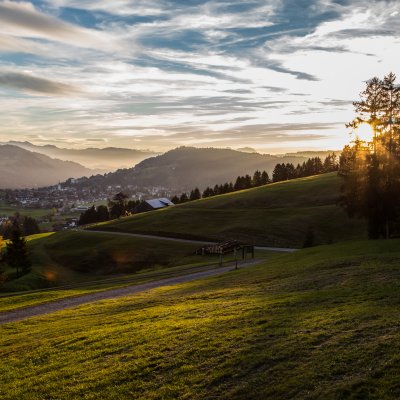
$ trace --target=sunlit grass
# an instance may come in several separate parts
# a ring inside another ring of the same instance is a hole
[[[217,240],[236,239],[261,245],[302,248],[308,229],[313,229],[316,244],[323,244],[366,237],[365,222],[356,219],[350,220],[344,211],[336,205],[340,192],[341,179],[334,173],[317,176],[298,179],[199,200],[153,212],[123,218],[119,220],[101,224],[93,229],[140,233],[184,238]]]
[[[399,398],[400,347],[397,316],[400,303],[400,241],[350,243],[305,250],[295,254],[277,256],[262,265],[232,272],[220,277],[158,289],[128,297],[84,306],[51,315],[1,327],[0,349],[2,353],[0,397],[6,399],[80,398],[91,399],[207,399],[395,399]]]
[[[163,270],[168,270],[172,272],[177,268],[183,271],[187,268],[192,268],[216,265],[219,261],[219,256],[199,256],[194,254],[200,244],[182,243],[146,238],[140,238],[110,234],[100,234],[93,232],[69,231],[65,232],[34,235],[27,238],[30,258],[33,265],[30,273],[17,279],[13,279],[0,285],[0,293],[27,291],[37,289],[68,285],[70,288],[79,285],[88,285],[93,282],[99,285],[106,280],[105,285],[112,280],[122,281],[136,279],[136,274],[144,272],[155,272],[159,275],[164,274]],[[268,257],[271,253],[258,251],[256,257]],[[15,272],[3,264],[7,275],[11,275]],[[233,255],[226,255],[223,260],[226,262],[233,259]],[[48,294],[52,298],[54,294]]]

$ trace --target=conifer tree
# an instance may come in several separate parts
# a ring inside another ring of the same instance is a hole
[[[187,193],[182,193],[179,200],[180,203],[185,203],[189,201],[189,199]]]
[[[268,173],[264,170],[261,175],[261,184],[264,185],[268,184],[270,183],[270,179]]]
[[[399,208],[400,200],[400,89],[396,83],[396,76],[390,72],[382,81],[376,77],[367,82],[366,89],[360,94],[361,100],[354,103],[356,118],[346,126],[356,129],[361,123],[367,123],[372,127],[373,137],[368,141],[356,140],[353,145],[345,148],[340,158],[339,174],[343,179],[341,204],[351,216],[363,217],[367,219],[369,238],[388,237],[399,232],[400,212]]]
[[[176,195],[172,197],[171,202],[175,204],[179,204],[180,200],[178,196]]]
[[[257,169],[254,173],[252,183],[254,187],[257,187],[262,185],[262,175],[260,171],[258,170]]]
[[[17,277],[28,272],[31,267],[31,263],[28,256],[28,252],[27,248],[26,241],[21,235],[21,232],[18,226],[14,226],[11,236],[10,241],[6,245],[5,259],[7,263],[11,268],[15,268]]]

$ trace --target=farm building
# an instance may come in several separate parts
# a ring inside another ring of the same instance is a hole
[[[161,209],[166,207],[174,205],[169,199],[165,198],[161,198],[157,199],[145,200],[138,205],[135,209],[135,212],[139,213]]]

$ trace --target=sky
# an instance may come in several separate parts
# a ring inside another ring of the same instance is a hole
[[[218,147],[238,148],[249,146],[267,154],[313,149],[340,149],[351,138],[344,124],[354,118],[353,103],[369,78],[399,71],[400,37],[400,1],[338,0],[248,0],[64,0],[18,1],[0,0],[0,142],[15,140],[77,148],[115,146],[162,151],[179,146]]]

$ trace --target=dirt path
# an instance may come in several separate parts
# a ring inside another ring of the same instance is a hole
[[[153,235],[133,233],[121,232],[108,231],[92,230],[87,229],[82,231],[91,233],[119,235],[122,236],[129,236],[141,238],[147,238],[152,239],[169,241],[181,243],[197,244],[201,245],[210,244],[216,244],[217,242],[204,241],[184,239],[168,237]],[[299,249],[289,248],[272,247],[260,246],[255,246],[255,250],[262,250],[280,252],[287,253],[291,253],[296,251]]]
[[[39,316],[51,313],[85,304],[129,295],[150,290],[156,288],[178,284],[218,275],[225,273],[233,269],[232,265],[224,267],[221,267],[205,271],[198,272],[141,284],[134,285],[121,288],[107,290],[100,292],[88,294],[77,297],[66,298],[34,306],[14,310],[6,312],[0,313],[0,325],[7,323],[19,321],[27,318]],[[260,260],[253,260],[245,264],[241,264],[240,268],[251,266],[260,262]]]

